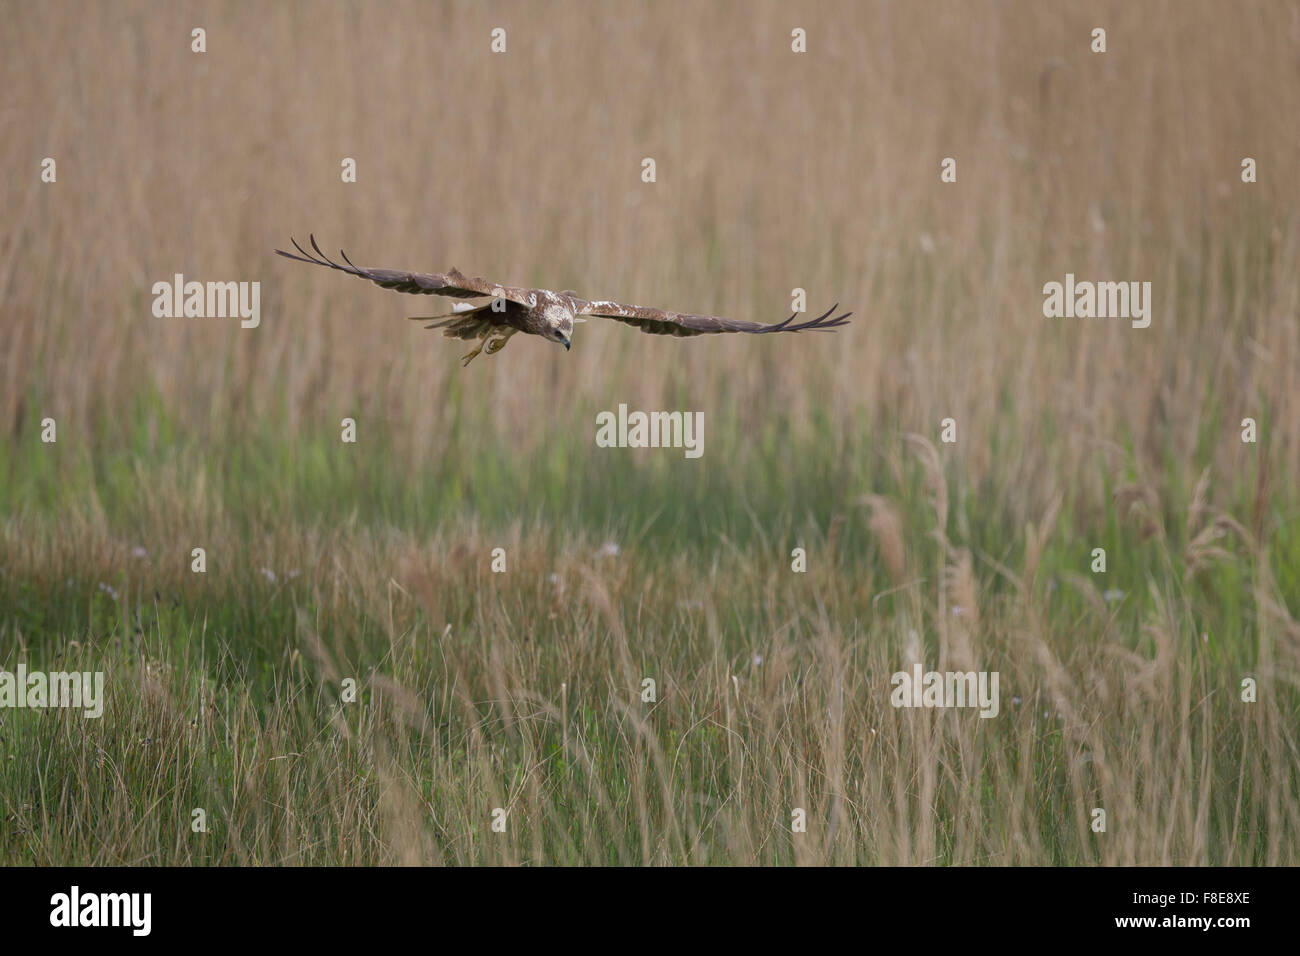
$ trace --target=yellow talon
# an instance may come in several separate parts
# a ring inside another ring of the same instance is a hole
[[[486,349],[488,354],[494,354],[504,348],[513,334],[517,331],[513,328],[505,328],[497,331],[490,337],[486,344]]]

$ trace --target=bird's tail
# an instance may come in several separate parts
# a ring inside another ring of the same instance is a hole
[[[444,336],[463,339],[481,338],[484,332],[492,327],[492,323],[485,321],[482,313],[491,309],[492,302],[479,306],[470,306],[466,303],[457,303],[452,312],[433,316],[409,317],[411,321],[429,322],[425,329],[443,328]]]

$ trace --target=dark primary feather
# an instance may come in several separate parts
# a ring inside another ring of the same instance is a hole
[[[412,294],[433,294],[466,299],[490,296],[508,299],[530,307],[534,303],[529,290],[501,286],[477,277],[467,277],[454,268],[445,274],[430,274],[388,269],[362,268],[355,266],[341,249],[340,254],[346,265],[333,261],[323,253],[312,235],[309,242],[316,255],[307,252],[291,237],[291,241],[301,256],[276,249],[277,254],[293,260],[327,267],[369,280],[385,288]]]

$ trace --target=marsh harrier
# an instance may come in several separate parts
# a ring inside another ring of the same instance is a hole
[[[748,321],[621,304],[610,300],[587,300],[570,291],[554,292],[549,290],[511,287],[464,275],[455,269],[442,274],[356,267],[341,249],[343,265],[330,259],[321,251],[313,235],[309,240],[315,256],[290,239],[300,256],[276,249],[281,256],[334,269],[372,281],[382,287],[405,293],[440,295],[459,299],[492,298],[491,302],[476,306],[457,302],[452,312],[433,316],[411,317],[413,321],[430,321],[426,328],[442,328],[446,337],[480,341],[480,345],[461,359],[465,366],[485,348],[489,355],[501,350],[516,331],[536,335],[569,348],[574,322],[585,321],[585,316],[613,319],[649,333],[682,336],[740,332],[753,334],[832,330],[847,323],[850,313],[831,318],[838,305],[817,317],[795,324],[797,313],[779,324],[767,325]]]

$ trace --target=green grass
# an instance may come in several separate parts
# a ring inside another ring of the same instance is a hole
[[[406,471],[383,430],[364,429],[365,444],[343,445],[332,427],[306,428],[287,441],[283,422],[262,419],[215,456],[178,432],[157,402],[140,401],[133,417],[82,446],[67,428],[56,446],[5,445],[0,496],[9,518],[0,550],[0,668],[103,670],[108,684],[105,717],[87,721],[78,712],[13,710],[0,714],[0,862],[10,863],[758,863],[1294,863],[1299,816],[1294,737],[1300,695],[1261,661],[1292,648],[1295,636],[1261,598],[1296,585],[1295,503],[1274,499],[1264,546],[1225,537],[1226,555],[1194,573],[1188,570],[1186,517],[1196,482],[1171,464],[1151,533],[1122,509],[1066,505],[1045,533],[1033,580],[1023,578],[1028,544],[963,477],[960,448],[942,450],[949,513],[940,537],[924,464],[897,435],[852,435],[846,456],[827,461],[828,436],[805,422],[801,439],[781,420],[756,437],[715,434],[700,462],[668,450],[639,454],[595,448],[581,427],[559,428],[541,458],[527,461],[474,434],[472,417],[432,470]],[[979,667],[1001,672],[1001,715],[896,711],[888,705],[889,674],[907,668],[907,631],[917,630],[928,669],[951,642],[953,590],[938,583],[968,549],[979,616],[968,639]],[[896,503],[908,554],[906,580],[892,581],[862,496],[868,489]],[[1259,703],[1239,702],[1241,677],[1260,679]],[[189,572],[189,548],[207,547],[207,573]],[[492,808],[509,807],[507,835],[490,832]],[[1090,574],[1091,548],[1107,548],[1108,573]],[[1087,829],[1095,806],[1111,815],[1105,835]],[[809,573],[790,572],[794,546],[808,549]],[[507,549],[507,573],[489,571],[492,547]],[[792,808],[808,810],[808,833],[791,833]],[[1225,510],[1249,513],[1244,480]],[[353,677],[359,702],[340,703],[340,681]],[[191,833],[191,810],[202,807],[211,832]],[[642,678],[656,679],[658,702],[640,701]]]

